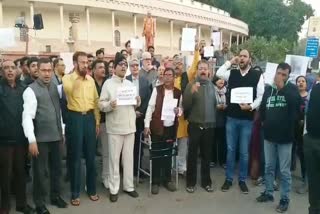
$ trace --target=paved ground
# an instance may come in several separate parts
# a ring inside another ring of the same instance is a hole
[[[75,207],[69,206],[69,209],[59,209],[51,206],[47,206],[52,213],[57,214],[88,214],[105,213],[128,214],[161,214],[165,213],[172,214],[193,214],[197,213],[202,214],[210,213],[227,214],[269,214],[276,213],[275,208],[279,199],[279,192],[275,193],[276,200],[274,203],[262,204],[256,204],[255,199],[262,190],[262,187],[254,187],[249,181],[248,183],[250,190],[249,196],[241,194],[237,185],[234,185],[231,191],[227,193],[220,192],[220,188],[224,180],[224,170],[220,168],[214,168],[211,173],[214,180],[215,192],[211,193],[206,192],[199,186],[194,194],[190,194],[185,191],[185,182],[183,178],[179,180],[179,190],[172,194],[161,187],[159,195],[153,196],[148,196],[148,183],[146,182],[139,185],[137,190],[141,196],[137,199],[131,198],[124,193],[120,193],[118,203],[110,203],[107,192],[99,182],[98,193],[100,196],[100,202],[91,202],[84,192],[81,196],[81,207]],[[292,192],[289,214],[307,214],[307,195],[299,195]],[[63,197],[68,200],[70,199],[69,190],[69,184],[64,184],[64,192]],[[293,186],[297,186],[300,182],[295,177]],[[294,173],[299,175],[299,172]]]

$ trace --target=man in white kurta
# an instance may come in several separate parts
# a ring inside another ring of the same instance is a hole
[[[115,59],[114,67],[115,69],[115,75],[104,83],[101,93],[99,105],[101,111],[106,112],[106,128],[108,137],[109,153],[109,169],[110,177],[109,181],[110,195],[110,202],[117,202],[120,183],[120,177],[119,168],[120,156],[122,153],[123,177],[123,190],[130,196],[136,198],[139,194],[135,191],[133,181],[133,160],[134,138],[136,130],[136,117],[135,108],[140,105],[141,101],[139,96],[135,97],[136,101],[136,105],[120,105],[117,101],[117,96],[118,90],[124,87],[134,87],[133,83],[125,79],[125,75],[128,65],[124,56],[117,52]]]

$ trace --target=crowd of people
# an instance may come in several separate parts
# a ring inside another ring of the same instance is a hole
[[[0,179],[1,201],[0,214],[10,213],[11,192],[16,196],[16,212],[46,214],[50,213],[46,206],[47,189],[45,180],[50,179],[50,203],[59,208],[68,208],[68,203],[61,196],[61,185],[63,148],[66,148],[66,177],[70,182],[70,206],[80,206],[81,182],[85,180],[85,191],[91,201],[98,201],[96,175],[101,174],[100,182],[109,193],[110,202],[116,202],[119,196],[121,176],[123,180],[122,191],[134,198],[140,197],[134,185],[134,180],[140,167],[138,163],[144,154],[139,152],[140,135],[152,141],[152,148],[171,150],[176,140],[178,147],[178,172],[182,179],[186,179],[186,191],[193,194],[197,189],[197,159],[201,160],[200,186],[207,192],[214,192],[214,187],[210,172],[211,168],[220,166],[225,169],[225,181],[220,189],[225,193],[233,187],[236,166],[239,161],[238,185],[242,194],[249,194],[247,182],[249,174],[257,185],[265,184],[265,191],[255,200],[260,203],[274,201],[274,192],[277,188],[276,179],[280,181],[280,202],[276,209],[280,213],[288,211],[292,181],[291,171],[295,168],[296,152],[300,160],[303,186],[296,191],[302,193],[309,191],[309,214],[320,214],[320,121],[320,74],[311,84],[306,76],[298,76],[295,84],[289,81],[291,66],[286,63],[280,63],[277,68],[273,85],[265,85],[262,71],[252,65],[252,56],[248,50],[242,50],[234,57],[228,49],[228,44],[223,44],[223,50],[214,53],[219,69],[215,72],[212,59],[201,57],[203,50],[201,45],[196,44],[192,65],[187,69],[183,58],[179,55],[163,58],[160,63],[155,57],[155,48],[151,45],[139,58],[133,54],[128,40],[124,49],[116,53],[114,59],[107,61],[103,49],[97,50],[95,55],[79,51],[74,53],[73,58],[74,68],[70,72],[65,69],[64,60],[58,56],[48,58],[26,57],[16,60],[5,59],[1,65],[0,96]],[[170,192],[177,191],[176,186],[172,179],[172,158],[165,157],[152,162],[152,194],[159,194],[161,184]],[[128,104],[119,104],[119,89],[136,87],[135,102]],[[252,103],[236,103],[233,98],[234,91],[240,88],[249,88],[252,93]],[[29,179],[33,181],[33,201],[36,209],[27,204],[26,187]],[[173,101],[177,103],[171,110],[175,117],[164,116],[164,105]],[[97,149],[101,150],[102,172],[97,172],[96,161]],[[80,176],[85,168],[85,179]],[[85,167],[82,166],[82,158],[85,158]]]

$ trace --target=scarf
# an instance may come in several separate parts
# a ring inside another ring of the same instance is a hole
[[[220,89],[218,87],[214,86],[215,88],[217,103],[218,104],[226,104],[226,97],[225,95],[227,91],[227,89],[228,88],[224,87]]]

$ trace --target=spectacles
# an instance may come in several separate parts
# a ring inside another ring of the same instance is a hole
[[[164,74],[164,76],[172,77],[174,75],[172,74],[166,74],[168,73]]]
[[[121,62],[117,64],[120,66],[126,66],[127,68],[128,64],[125,62]]]
[[[129,66],[133,67],[138,67],[140,65],[136,64],[133,64]]]

